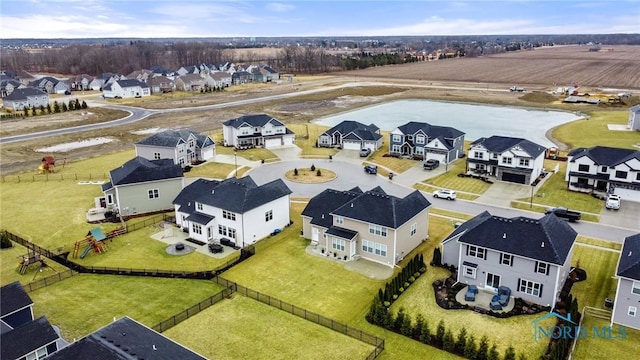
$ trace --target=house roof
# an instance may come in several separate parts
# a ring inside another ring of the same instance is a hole
[[[568,156],[572,158],[572,162],[582,157],[586,156],[593,160],[597,165],[614,166],[633,158],[640,160],[640,151],[636,150],[598,146],[588,148],[579,148],[569,152]]]
[[[382,136],[382,135],[374,132],[372,131],[361,129],[357,129],[355,130],[350,132],[344,136],[343,135],[343,140],[366,140],[375,141],[383,137]]]
[[[619,276],[640,281],[640,233],[633,235],[625,238],[621,252],[618,266],[616,274]]]
[[[443,242],[460,235],[459,241],[465,243],[546,262],[560,265],[564,264],[578,234],[567,223],[553,214],[549,214],[538,220],[524,217],[506,218],[491,215],[485,211],[460,226],[446,238]]]
[[[244,213],[259,206],[263,205],[287,195],[291,194],[291,191],[281,179],[277,179],[263,185],[259,186],[248,176],[241,178],[232,178],[224,180],[220,182],[200,179],[187,186],[177,196],[173,203],[181,206],[180,211],[187,210],[194,212],[192,204],[198,202],[218,208],[237,213]]]
[[[187,83],[191,83],[197,81],[203,82],[204,80],[204,78],[200,75],[198,74],[189,73],[180,76],[176,79],[180,79],[182,82]]]
[[[148,79],[148,83],[150,86],[170,84],[174,84],[174,81],[162,75],[157,75],[159,76],[153,76]]]
[[[191,135],[195,136],[196,140],[196,145],[201,148],[207,146],[215,145],[213,141],[209,136],[200,134],[190,129],[183,129],[175,130],[169,129],[155,134],[136,143],[136,145],[147,145],[161,147],[175,148],[181,140],[186,142]]]
[[[273,74],[278,73],[276,70],[269,66],[265,66],[262,68],[268,72]]]
[[[311,224],[326,228],[330,228],[333,223],[331,212],[356,197],[363,194],[362,190],[358,186],[350,190],[342,191],[331,189],[327,189],[312,198],[308,203],[302,213],[303,216],[307,216],[311,218]]]
[[[18,359],[30,353],[59,339],[59,335],[55,331],[47,319],[44,316],[28,322],[6,333],[2,334],[2,340],[0,344],[0,358],[5,359]]]
[[[171,159],[148,160],[139,156],[127,162],[119,168],[110,171],[111,183],[115,186],[128,184],[177,178],[183,177],[183,171],[180,165],[175,165]]]
[[[120,80],[116,81],[121,88],[134,87],[138,86],[142,88],[149,88],[149,85],[143,82],[136,79],[128,79],[126,80]]]
[[[245,123],[251,126],[256,127],[261,127],[265,125],[270,122],[277,126],[284,126],[284,124],[278,120],[266,114],[256,114],[252,115],[246,115],[233,119],[228,120],[223,123],[223,125],[238,128]]]
[[[452,139],[459,137],[465,134],[459,130],[452,127],[431,125],[427,123],[419,122],[409,122],[397,128],[404,134],[414,134],[421,131],[425,134],[431,138],[442,137]]]
[[[530,155],[531,157],[536,158],[545,151],[545,147],[525,139],[500,136],[494,136],[487,138],[483,137],[473,142],[471,145],[475,145],[479,144],[485,147],[488,151],[496,153],[501,153],[516,146],[520,147]]]
[[[25,99],[29,96],[36,96],[47,95],[47,93],[39,89],[31,87],[26,87],[24,88],[17,88],[12,91],[11,94],[7,95],[4,99],[11,100],[21,100]]]
[[[379,129],[375,124],[366,125],[356,121],[350,120],[344,120],[330,129],[326,131],[320,135],[331,135],[337,132],[344,136],[351,132],[358,131],[373,133],[379,133]],[[377,139],[373,135],[369,135],[369,138],[373,139]]]
[[[146,359],[164,360],[179,359],[189,360],[194,359],[206,359],[204,357],[128,317],[123,317],[77,341],[47,357],[51,360],[87,359],[98,360],[123,360]]]
[[[333,226],[332,225],[324,234],[336,236],[341,238],[350,240],[354,239],[357,236],[358,232],[354,231],[344,228]]]
[[[2,286],[0,293],[0,317],[3,317],[16,311],[33,304],[33,302],[22,286],[18,281],[15,281],[6,285]]]
[[[637,105],[636,105],[630,108],[630,111],[636,113],[640,112],[640,104],[639,104]]]
[[[334,210],[332,214],[369,223],[396,229],[421,212],[428,208],[432,204],[417,190],[411,193],[404,198],[400,198],[386,194],[382,188],[378,186],[356,197]]]

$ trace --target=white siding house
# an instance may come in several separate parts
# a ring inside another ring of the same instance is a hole
[[[259,114],[257,115],[245,115],[238,118],[229,120],[223,123],[223,128],[224,146],[231,146],[242,149],[246,148],[259,147],[271,148],[285,146],[294,146],[295,134],[290,130],[280,121],[266,114]]]

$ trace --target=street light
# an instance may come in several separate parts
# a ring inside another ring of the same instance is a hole
[[[234,160],[235,166],[234,177],[238,178],[237,177],[237,172],[238,168],[237,163],[237,149],[234,149]]]
[[[535,185],[533,183],[529,185],[531,185],[531,191],[530,204],[530,208],[532,208],[533,197]]]

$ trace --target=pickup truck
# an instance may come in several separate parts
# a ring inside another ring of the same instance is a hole
[[[513,86],[511,88],[510,86],[510,91],[515,92],[523,92],[526,90],[523,87]]]
[[[545,214],[549,214],[553,213],[554,214],[560,218],[562,218],[570,222],[575,222],[581,219],[581,213],[577,211],[573,211],[563,207],[556,207],[554,208],[548,208],[545,212]]]

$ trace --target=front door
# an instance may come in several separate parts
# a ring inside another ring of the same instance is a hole
[[[489,273],[487,273],[486,287],[490,287],[494,289],[495,290],[497,290],[500,285],[500,276],[495,274]]]
[[[312,230],[312,241],[314,242],[318,242],[319,240],[319,232],[318,228],[313,227]]]

